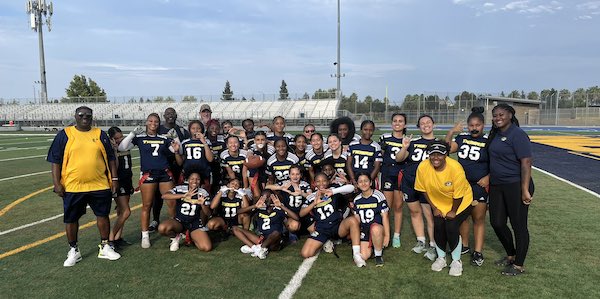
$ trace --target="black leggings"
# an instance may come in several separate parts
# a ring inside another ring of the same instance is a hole
[[[490,185],[489,202],[489,209],[491,225],[504,248],[508,256],[515,256],[515,265],[519,266],[523,266],[527,253],[529,245],[528,216],[528,210],[529,206],[524,204],[521,199],[521,182],[497,185]],[[532,197],[535,189],[532,179],[529,187],[529,191]],[[514,243],[513,240],[513,234],[509,228],[507,222],[509,218],[514,234]]]
[[[471,214],[472,207],[470,204],[467,209],[464,210],[460,213],[452,220],[448,220],[442,217],[434,217],[434,236],[437,247],[445,251],[448,244],[450,250],[454,250],[459,244],[460,228],[461,223],[468,218]]]

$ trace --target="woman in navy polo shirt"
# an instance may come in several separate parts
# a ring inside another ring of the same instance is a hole
[[[493,127],[489,135],[488,144],[490,167],[490,181],[489,208],[491,225],[508,255],[495,263],[505,267],[501,274],[512,276],[524,273],[524,263],[529,245],[529,234],[527,225],[528,209],[532,199],[534,188],[531,176],[532,154],[531,144],[528,135],[519,127],[519,123],[515,116],[515,109],[508,104],[500,103],[492,109],[493,121]],[[513,231],[510,230],[507,224],[509,218]]]

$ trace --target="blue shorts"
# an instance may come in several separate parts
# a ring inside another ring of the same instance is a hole
[[[333,239],[337,239],[338,237],[338,232],[340,223],[334,224],[329,224],[325,225],[322,227],[317,224],[316,222],[315,227],[315,231],[311,233],[310,234],[310,238],[311,238],[322,243],[324,243],[328,240]]]
[[[183,227],[184,231],[187,230],[191,233],[192,232],[198,229],[199,229],[202,231],[208,231],[208,227],[207,229],[202,223],[200,219],[195,220],[191,222],[183,222],[177,218],[174,219],[179,222]]]
[[[381,178],[382,186],[382,191],[401,191],[401,189],[398,183],[398,175],[386,174],[382,174]]]
[[[111,208],[112,198],[112,194],[111,190],[99,190],[101,191],[79,192],[66,192],[63,198],[64,216],[64,223],[76,223],[82,215],[86,214],[86,207],[88,204],[96,216],[101,217],[108,217]]]
[[[408,182],[406,180],[402,180],[402,190],[404,198],[404,201],[408,203],[415,202],[419,202],[423,204],[427,204],[428,203],[425,197],[421,192],[417,191],[414,189],[414,185],[412,185]]]
[[[171,172],[167,170],[152,170],[150,171],[142,174],[142,176],[140,180],[140,184],[168,182],[173,181],[173,176]]]
[[[122,177],[124,178],[119,178],[119,187],[117,191],[117,196],[123,196],[132,195],[134,192],[134,188],[132,182],[132,177]]]
[[[473,193],[473,200],[482,203],[486,203],[487,205],[489,198],[488,193],[484,188],[480,186],[476,183],[470,183]]]

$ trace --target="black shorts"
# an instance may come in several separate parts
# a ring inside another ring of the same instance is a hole
[[[324,244],[327,240],[340,238],[338,236],[338,232],[340,223],[334,224],[329,224],[320,226],[317,224],[319,223],[315,224],[315,231],[310,234],[310,238],[311,238]]]
[[[382,191],[401,191],[401,189],[398,183],[398,177],[397,175],[385,174],[382,173],[381,177],[382,187]]]
[[[476,183],[470,183],[473,193],[473,200],[478,202],[487,204],[489,199],[488,192],[484,188],[480,186]]]
[[[125,178],[119,178],[119,187],[117,191],[117,196],[123,196],[132,195],[134,192],[134,188],[132,182],[132,177],[126,177],[128,178],[123,177]]]
[[[380,223],[372,222],[374,223],[366,224],[360,224],[360,241],[363,242],[369,242],[370,244],[372,243],[371,236],[371,230],[374,224],[378,224]]]
[[[195,220],[191,222],[183,222],[177,218],[174,219],[179,222],[183,227],[184,231],[188,230],[190,233],[194,231],[195,230],[199,229],[202,231],[208,231],[208,227],[207,229],[202,223],[200,219]]]
[[[140,180],[140,184],[155,183],[168,182],[173,181],[173,176],[171,172],[167,170],[151,170],[151,171],[143,173]]]
[[[78,192],[66,192],[63,198],[64,216],[64,223],[76,223],[82,215],[86,214],[86,207],[88,204],[96,216],[101,217],[107,217],[110,212],[112,200],[112,194],[111,190],[99,190],[101,191]]]
[[[404,201],[408,203],[415,202],[419,202],[423,204],[427,204],[428,203],[425,197],[421,192],[417,191],[414,189],[414,185],[412,185],[408,182],[406,180],[402,180],[402,190],[404,198]]]

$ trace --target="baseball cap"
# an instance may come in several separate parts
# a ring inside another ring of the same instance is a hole
[[[212,113],[212,110],[208,104],[202,104],[200,107],[200,112],[207,110]]]
[[[438,153],[444,155],[445,155],[448,153],[448,149],[446,144],[442,142],[438,141],[431,143],[427,148],[428,155],[429,154]]]

